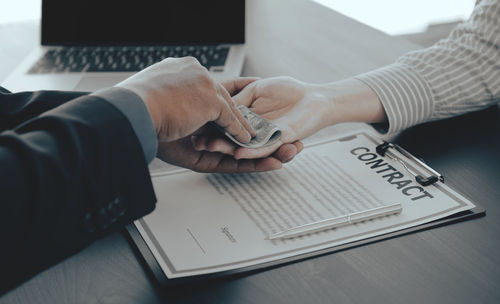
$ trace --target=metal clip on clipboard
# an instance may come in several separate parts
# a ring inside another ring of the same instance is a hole
[[[444,182],[444,177],[433,169],[401,147],[396,144],[393,144],[385,141],[376,147],[376,151],[379,155],[388,157],[393,160],[397,161],[402,164],[406,171],[407,171],[415,177],[415,179],[420,185],[425,186],[431,185],[439,181]],[[395,154],[387,150],[390,148],[394,149],[407,158],[413,161],[419,165],[419,166],[430,174],[426,177],[422,176],[407,166],[404,160],[403,160]]]

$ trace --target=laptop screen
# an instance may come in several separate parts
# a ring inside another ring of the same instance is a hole
[[[129,0],[42,0],[42,45],[156,45],[244,43],[245,7],[245,0],[143,0],[135,1]]]

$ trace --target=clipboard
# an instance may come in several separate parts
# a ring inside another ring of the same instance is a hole
[[[486,210],[476,205],[473,209],[455,214],[448,217],[425,224],[370,238],[310,253],[249,267],[241,268],[234,270],[189,277],[170,279],[166,276],[150,249],[134,224],[130,224],[126,226],[126,235],[136,254],[160,285],[178,285],[194,283],[202,281],[218,279],[264,271],[297,262],[358,247],[418,232],[440,227],[459,222],[484,216],[486,214]]]
[[[459,222],[466,220],[480,217],[485,215],[485,210],[475,204],[475,208],[468,210],[459,212],[452,215],[423,224],[347,243],[340,245],[293,256],[269,262],[262,263],[255,265],[224,271],[198,275],[169,279],[164,272],[154,254],[136,226],[137,225],[131,224],[126,227],[129,239],[133,244],[133,248],[158,282],[163,285],[172,285],[196,282],[254,272],[261,271],[319,256],[333,253],[412,233],[415,232]],[[444,183],[444,177],[419,159],[415,157],[398,145],[383,141],[376,143],[376,153],[382,157],[386,157],[398,162],[414,177],[416,182],[424,187],[427,187],[436,183]],[[355,134],[336,139],[340,141],[347,141],[360,134]]]

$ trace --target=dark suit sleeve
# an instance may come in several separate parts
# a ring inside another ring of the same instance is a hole
[[[47,91],[25,92],[13,93],[0,86],[0,131],[11,129],[26,121],[67,102],[78,97],[89,94],[84,92],[73,92]]]
[[[48,267],[86,247],[95,239],[152,211],[156,201],[142,148],[129,122],[117,108],[102,98],[94,96],[84,96],[68,102],[78,94],[57,92],[11,94],[0,91],[0,106],[0,113],[1,124],[4,129],[0,136],[0,234],[2,243],[0,253],[0,294]],[[8,104],[19,102],[24,106]],[[32,119],[21,123],[26,118]]]

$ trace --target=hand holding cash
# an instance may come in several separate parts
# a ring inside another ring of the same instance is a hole
[[[246,143],[240,142],[227,132],[224,132],[225,135],[238,145],[242,147],[251,148],[257,148],[269,146],[273,144],[280,139],[281,135],[281,131],[279,127],[260,116],[252,111],[244,105],[239,105],[237,108],[245,119],[251,126],[256,132],[256,136],[252,138],[250,142]]]
[[[219,128],[225,136],[218,134],[197,134],[192,140],[193,148],[198,151],[216,152],[231,156],[239,160],[245,159],[247,160],[271,157],[279,159],[283,164],[291,160],[304,148],[300,138],[306,137],[302,129],[307,131],[312,122],[321,117],[304,117],[303,113],[308,113],[308,103],[299,102],[303,107],[297,107],[296,103],[290,102],[284,95],[281,103],[277,104],[273,101],[281,96],[280,90],[276,91],[279,96],[273,96],[270,91],[271,98],[267,96],[260,98],[261,90],[252,83],[236,93],[232,97],[238,111],[253,129],[255,135],[248,143],[243,143],[229,136]],[[294,90],[287,90],[290,94],[295,95]],[[261,79],[254,82],[260,83]]]
[[[237,159],[255,159],[268,156],[292,147],[287,145],[292,144],[299,148],[291,154],[298,154],[302,148],[300,141],[312,135],[321,129],[335,123],[344,122],[343,114],[350,109],[349,105],[334,98],[335,90],[319,90],[317,85],[309,84],[287,77],[278,77],[274,78],[262,79],[251,83],[238,93],[231,97],[237,105],[243,105],[275,125],[279,126],[282,135],[274,144],[264,145],[258,148],[250,148],[240,145],[235,148],[233,143],[227,141],[223,144],[222,141],[202,139],[196,147],[200,150],[218,151],[232,155]]]

